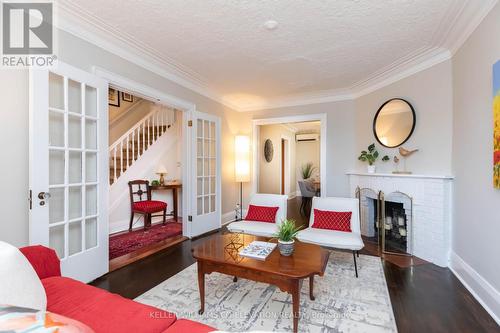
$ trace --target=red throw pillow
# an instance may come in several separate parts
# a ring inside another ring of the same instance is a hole
[[[314,220],[312,228],[324,229],[340,231],[347,232],[352,232],[351,227],[351,220],[352,212],[345,212],[325,211],[314,209]]]
[[[277,211],[279,210],[279,207],[271,207],[263,206],[249,205],[249,208],[245,220],[250,221],[257,221],[271,223],[275,223]]]

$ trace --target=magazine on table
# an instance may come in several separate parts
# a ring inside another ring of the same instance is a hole
[[[261,260],[265,260],[270,253],[274,250],[277,244],[276,243],[272,243],[260,241],[253,241],[242,250],[238,253],[241,256]]]

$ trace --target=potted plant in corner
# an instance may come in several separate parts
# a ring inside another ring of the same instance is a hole
[[[301,170],[302,178],[305,180],[310,179],[312,175],[316,168],[312,162],[309,162],[301,166]]]
[[[294,252],[294,247],[295,239],[301,227],[295,227],[295,221],[291,219],[284,219],[279,226],[277,231],[274,236],[278,239],[278,247],[281,255],[285,256],[289,256]]]
[[[375,145],[373,142],[372,144],[368,146],[368,150],[367,151],[363,150],[358,158],[358,160],[362,161],[363,162],[368,162],[368,173],[375,173],[376,169],[376,167],[374,164],[377,159],[378,159],[379,155],[378,151],[376,150]],[[389,160],[389,158],[386,154],[382,159],[384,162]]]

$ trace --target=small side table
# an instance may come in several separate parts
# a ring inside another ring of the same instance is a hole
[[[173,195],[173,216],[175,221],[178,222],[178,193],[179,189],[182,189],[182,184],[178,183],[167,183],[163,185],[150,185],[149,187],[151,192],[158,191],[160,191],[171,190]]]

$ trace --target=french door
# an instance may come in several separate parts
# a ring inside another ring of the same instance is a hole
[[[193,185],[191,203],[191,223],[190,228],[192,237],[217,229],[221,227],[221,185],[220,128],[220,118],[215,116],[200,112],[194,111],[193,116],[191,141],[193,145],[191,152],[192,177]]]
[[[30,191],[31,195],[30,226],[30,244],[41,244],[54,249],[61,260],[62,274],[85,282],[90,281],[108,272],[108,216],[107,212],[108,192],[107,147],[108,143],[107,130],[107,99],[108,87],[105,81],[93,75],[60,62],[55,69],[33,69],[30,73]]]

